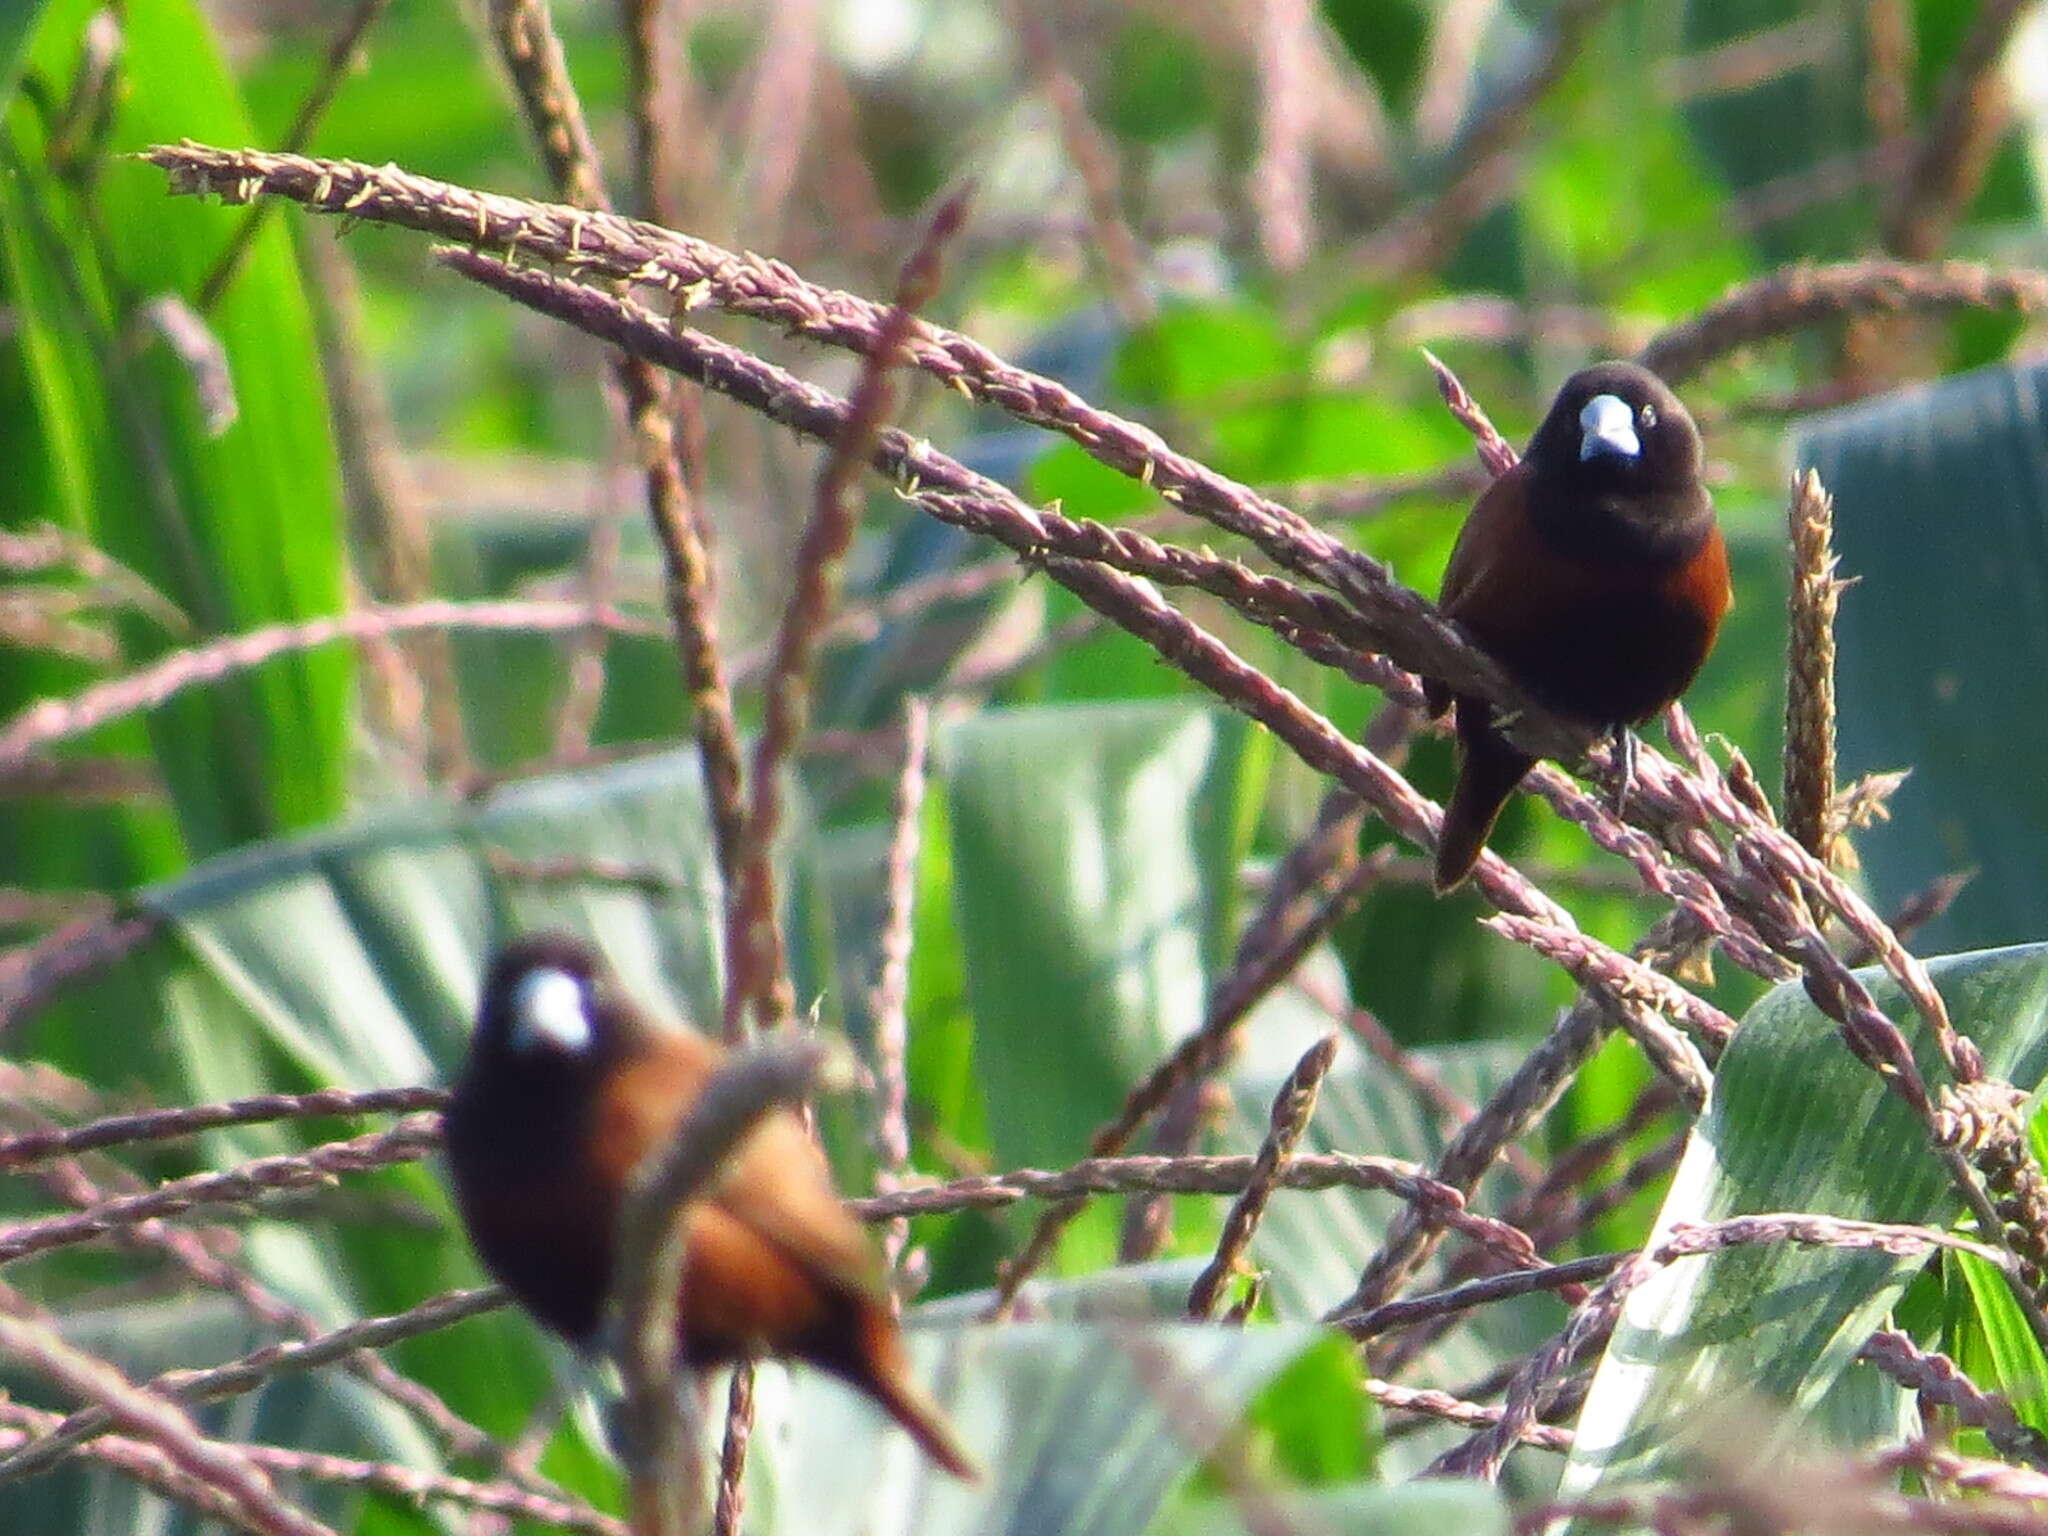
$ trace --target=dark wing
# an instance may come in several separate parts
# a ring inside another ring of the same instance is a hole
[[[1443,578],[1438,603],[1443,612],[1493,649],[1485,634],[1487,614],[1515,602],[1516,569],[1525,570],[1534,542],[1526,513],[1526,483],[1531,472],[1525,460],[1494,480],[1479,496],[1461,529]],[[1432,717],[1441,714],[1451,701],[1451,691],[1439,681],[1424,679],[1425,697]]]
[[[1664,568],[1629,558],[1590,559],[1561,553],[1543,538],[1514,491],[1524,462],[1481,497],[1460,538],[1444,583],[1443,610],[1532,695],[1554,711],[1597,725],[1640,722],[1684,691],[1706,656],[1728,601],[1728,573],[1722,536],[1709,522],[1705,540],[1692,554]]]
[[[1461,532],[1444,577],[1439,603],[1444,612],[1494,650],[1491,635],[1512,633],[1540,608],[1544,619],[1586,582],[1574,564],[1561,560],[1538,535],[1527,509],[1527,487],[1533,470],[1526,460],[1495,480],[1478,499]]]

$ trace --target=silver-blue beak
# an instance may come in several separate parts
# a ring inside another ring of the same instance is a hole
[[[513,991],[513,1018],[510,1042],[516,1053],[538,1048],[576,1055],[588,1049],[595,1038],[582,983],[559,968],[539,968],[520,978]]]
[[[1601,456],[1612,456],[1632,460],[1640,456],[1641,446],[1635,427],[1633,409],[1623,400],[1613,394],[1599,394],[1588,400],[1579,417],[1582,434],[1579,457],[1583,462]]]

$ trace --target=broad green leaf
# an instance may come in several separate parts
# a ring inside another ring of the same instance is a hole
[[[1037,459],[1031,469],[1027,485],[1033,500],[1060,505],[1102,521],[1117,521],[1120,517],[1150,509],[1158,504],[1155,496],[1143,483],[1100,462],[1076,444],[1061,441]]]
[[[314,1448],[326,1453],[423,1466],[435,1463],[427,1435],[346,1372],[331,1370],[278,1376],[256,1391],[194,1410],[203,1432],[235,1440]],[[72,1308],[63,1319],[65,1340],[115,1364],[132,1379],[145,1380],[159,1372],[238,1357],[267,1343],[269,1335],[225,1296],[205,1295],[182,1301],[149,1300],[120,1306]],[[93,1536],[135,1536],[155,1529],[193,1529],[188,1525],[165,1527],[161,1507],[126,1476],[86,1461],[72,1461],[53,1473],[11,1486],[5,1501],[10,1529],[89,1533]],[[345,1484],[308,1483],[295,1492],[314,1516],[350,1532],[375,1530],[376,1503]],[[62,1411],[77,1405],[51,1393],[32,1373],[9,1370],[4,1377],[10,1393],[21,1401]],[[436,1527],[423,1513],[406,1512],[396,1528],[425,1536]]]
[[[1238,1419],[1250,1397],[1320,1337],[1312,1327],[1268,1326],[1237,1330],[1170,1324],[1099,1325],[1054,1323],[910,1332],[918,1370],[988,1474],[979,1484],[963,1484],[938,1472],[866,1402],[814,1373],[763,1372],[750,1476],[749,1528],[765,1534],[802,1532],[806,1536],[945,1536],[965,1532],[1121,1536],[1144,1529],[1168,1492]]]
[[[1391,1486],[1368,1484],[1268,1493],[1269,1507],[1282,1530],[1316,1536],[1449,1536],[1506,1536],[1511,1528],[1509,1504],[1499,1489],[1490,1485],[1450,1480],[1418,1480]],[[1149,1529],[1148,1536],[1247,1536],[1268,1526],[1253,1524],[1242,1510],[1223,1499],[1210,1499],[1199,1505],[1176,1506]]]
[[[1320,1317],[1351,1294],[1366,1262],[1377,1251],[1402,1203],[1392,1195],[1336,1187],[1325,1191],[1276,1191],[1252,1240],[1251,1261],[1266,1275],[1268,1304],[1281,1319],[1306,1321]],[[1448,1138],[1442,1119],[1384,1067],[1347,1045],[1326,1078],[1299,1150],[1397,1157],[1425,1167],[1434,1165]],[[1541,1295],[1483,1309],[1426,1351],[1414,1368],[1415,1380],[1462,1381],[1477,1379],[1539,1344],[1563,1321],[1564,1311],[1553,1298]],[[1520,1059],[1518,1050],[1502,1045],[1423,1047],[1412,1052],[1468,1103],[1484,1102]],[[1250,1153],[1266,1135],[1270,1105],[1287,1068],[1273,1063],[1233,1074],[1232,1114],[1221,1135],[1225,1150]],[[1446,1428],[1425,1430],[1386,1445],[1380,1455],[1389,1475],[1412,1475],[1461,1435]],[[1496,1211],[1517,1192],[1517,1183],[1503,1171],[1490,1176],[1475,1204]]]
[[[627,988],[653,1009],[701,1022],[718,1016],[720,900],[695,753],[684,749],[601,770],[516,782],[473,808],[400,812],[216,860],[143,901],[169,918],[212,978],[241,1004],[258,1037],[312,1081],[359,1087],[417,1080],[448,1072],[462,1053],[484,956],[509,933],[550,926],[588,933],[606,949]],[[491,860],[622,865],[665,883],[659,893],[602,881],[505,879],[492,871]],[[203,1086],[208,1094],[255,1091],[216,1080]]]
[[[1743,1412],[1747,1454],[1764,1461],[1798,1436],[1870,1427],[1873,1413],[1841,1401],[1817,1413],[1862,1344],[1925,1261],[1777,1244],[1740,1248],[1667,1266],[1630,1296],[1581,1415],[1563,1489],[1569,1497],[1672,1473],[1687,1464],[1686,1431],[1720,1413]],[[1672,1184],[1656,1228],[1768,1212],[1816,1212],[1857,1219],[1948,1227],[1963,1213],[1923,1126],[1848,1050],[1796,983],[1772,991],[1751,1010],[1720,1063],[1710,1101]],[[1957,1028],[1982,1048],[1990,1072],[2032,1092],[2048,1070],[2048,946],[2031,946],[1937,959],[1929,965]],[[1938,1056],[1892,986],[1869,976],[1879,1003],[1904,1023],[1923,1071],[1939,1081]]]
[[[1347,1483],[1371,1478],[1380,1446],[1379,1413],[1364,1391],[1365,1363],[1352,1341],[1336,1330],[1330,1330],[1286,1368],[1252,1404],[1249,1420],[1259,1437],[1259,1449],[1276,1468],[1276,1480],[1311,1486]]]
[[[1893,818],[1856,839],[1881,908],[1956,870],[1977,870],[1948,913],[1924,930],[1929,946],[1959,948],[2026,941],[2048,932],[2048,873],[2035,853],[2048,837],[2048,807],[2035,766],[2048,751],[2048,681],[2037,666],[2015,663],[2048,650],[2048,550],[2041,533],[2048,524],[2048,365],[1988,369],[1846,408],[1807,423],[1796,443],[1797,462],[1816,468],[1834,497],[1842,574],[1857,583],[1843,595],[1837,629],[1841,775],[1910,768],[1913,776],[1895,797]]]
[[[952,886],[974,1022],[974,1059],[996,1154],[1005,1166],[1057,1166],[1081,1152],[1091,1131],[1115,1112],[1126,1089],[1199,1021],[1214,968],[1225,958],[1236,873],[1250,836],[1245,811],[1260,785],[1266,750],[1237,716],[1195,705],[1161,704],[1012,710],[973,718],[943,735],[939,756],[951,836]]]
[[[1277,1316],[1300,1320],[1317,1318],[1348,1296],[1402,1203],[1395,1195],[1338,1188],[1315,1192],[1280,1191],[1271,1201],[1253,1243],[1253,1257],[1269,1273],[1268,1296]],[[1324,1082],[1299,1150],[1393,1157],[1428,1166],[1440,1155],[1449,1137],[1442,1119],[1404,1082],[1347,1042]],[[1425,1047],[1414,1054],[1469,1103],[1482,1103],[1517,1064],[1520,1053],[1504,1045]],[[1272,1100],[1288,1068],[1239,1072],[1232,1078],[1232,1113],[1220,1137],[1225,1150],[1254,1151],[1266,1134]],[[1511,1198],[1515,1187],[1502,1176],[1482,1206],[1497,1210],[1499,1197]]]
[[[975,1066],[974,1022],[968,999],[965,958],[956,913],[952,844],[946,797],[935,789],[925,797],[911,962],[906,1059],[914,1166],[928,1170],[943,1168],[957,1155],[994,1165],[986,1109]],[[928,1248],[933,1294],[942,1296],[981,1286],[1011,1247],[998,1214],[966,1211],[947,1220],[922,1224],[917,1236]]]
[[[203,637],[339,610],[344,570],[337,470],[306,299],[283,226],[275,222],[252,244],[240,274],[205,324],[222,350],[238,414],[215,436],[204,421],[194,373],[145,319],[145,306],[162,299],[190,300],[245,212],[165,197],[161,178],[139,163],[103,157],[182,135],[247,143],[251,129],[217,50],[192,0],[166,0],[120,10],[121,60],[105,138],[49,137],[50,114],[64,110],[94,0],[53,0],[41,13],[25,66],[39,89],[19,92],[6,116],[0,182],[0,285],[19,329],[20,378],[43,445],[27,484],[47,498],[30,506],[0,492],[0,524],[50,518],[81,532],[167,595]],[[335,649],[280,659],[261,670],[188,695],[149,717],[149,733],[187,846],[200,855],[333,816],[342,802],[349,657]],[[123,624],[125,645],[138,661],[183,642],[154,619]],[[159,845],[132,854],[127,880],[163,874],[169,863]]]
[[[1033,1320],[1076,1321],[1088,1323],[1174,1321],[1184,1318],[1186,1293],[1203,1266],[1203,1259],[1188,1257],[1108,1267],[1074,1277],[1029,1280],[1019,1295],[1018,1316]],[[994,1289],[981,1289],[923,1304],[917,1309],[919,1317],[936,1325],[973,1322],[986,1318],[997,1297]]]
[[[1269,306],[1239,296],[1202,302],[1180,301],[1167,304],[1153,322],[1127,340],[1113,370],[1113,385],[1123,390],[1165,395],[1186,410],[1202,411],[1211,408],[1212,398],[1251,387],[1276,385],[1303,376],[1308,360],[1305,347],[1285,334],[1280,317]]]

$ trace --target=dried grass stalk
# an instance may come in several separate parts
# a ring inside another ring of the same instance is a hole
[[[1788,510],[1792,563],[1788,603],[1783,820],[1786,830],[1810,853],[1834,869],[1854,869],[1854,853],[1835,812],[1836,725],[1834,625],[1841,592],[1848,583],[1836,578],[1837,559],[1832,548],[1833,502],[1813,469],[1794,479]]]

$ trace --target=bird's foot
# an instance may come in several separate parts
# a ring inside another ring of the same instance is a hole
[[[1619,772],[1614,795],[1613,812],[1617,819],[1622,819],[1625,815],[1628,798],[1635,782],[1638,742],[1634,732],[1624,723],[1611,728],[1610,737],[1614,745]]]

